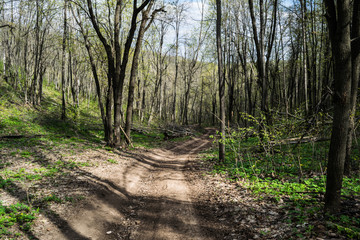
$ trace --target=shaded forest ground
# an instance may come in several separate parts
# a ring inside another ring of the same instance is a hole
[[[1,84],[0,111],[0,149],[1,153],[0,172],[1,201],[0,210],[0,236],[5,239],[49,239],[49,235],[56,239],[87,239],[84,233],[94,236],[102,236],[95,239],[130,239],[138,233],[145,219],[144,209],[150,206],[155,206],[163,200],[160,195],[146,193],[146,185],[153,191],[156,185],[148,175],[144,176],[132,174],[133,182],[141,183],[140,197],[130,196],[117,182],[126,175],[126,169],[139,163],[139,159],[149,159],[154,153],[170,151],[175,146],[184,146],[170,154],[182,156],[198,146],[197,140],[206,141],[205,137],[192,139],[188,137],[163,141],[164,136],[162,132],[151,130],[145,133],[134,133],[133,137],[135,149],[120,151],[105,147],[101,139],[102,135],[98,120],[96,105],[82,106],[80,115],[75,119],[75,111],[69,110],[69,119],[65,122],[59,120],[59,106],[55,93],[48,89],[42,106],[35,108],[24,106],[14,92]],[[163,204],[189,206],[199,225],[199,239],[353,239],[359,238],[359,178],[346,179],[342,211],[341,215],[325,219],[322,213],[323,187],[324,178],[318,171],[325,171],[325,167],[309,160],[324,159],[327,142],[305,144],[290,158],[284,155],[285,149],[273,148],[274,154],[267,154],[260,150],[256,138],[235,137],[229,143],[227,162],[220,164],[216,161],[216,148],[205,149],[198,158],[193,155],[183,160],[180,169],[189,192],[187,201],[173,202],[167,200]],[[80,231],[74,229],[71,224],[75,216],[89,219],[90,225],[80,226]],[[106,223],[96,228],[99,219],[106,219]],[[241,155],[231,147],[241,145]],[[157,163],[150,166],[154,169],[162,165]],[[160,161],[168,161],[163,156]]]

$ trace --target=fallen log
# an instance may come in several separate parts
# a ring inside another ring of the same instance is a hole
[[[165,128],[166,129],[162,129],[162,131],[164,134],[164,138],[165,140],[170,139],[181,137],[189,136],[193,136],[195,134],[187,128],[173,127],[171,129]]]
[[[33,138],[47,136],[45,135],[9,135],[7,136],[0,136],[0,140],[7,139],[13,139],[28,138]]]
[[[146,135],[149,134],[149,131],[145,129],[132,127],[131,130],[132,132],[136,132],[140,134]]]
[[[277,145],[283,145],[298,144],[302,143],[317,142],[327,141],[331,139],[330,138],[318,137],[310,136],[306,136],[308,137],[303,137],[291,138],[275,141],[270,141],[270,144]]]

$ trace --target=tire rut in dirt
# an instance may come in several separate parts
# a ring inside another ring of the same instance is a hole
[[[178,146],[155,152],[143,157],[147,160],[153,162],[152,167],[151,174],[157,177],[149,177],[146,186],[142,190],[148,194],[143,200],[143,206],[137,213],[136,219],[140,222],[140,226],[131,234],[130,239],[214,239],[202,231],[203,227],[198,220],[191,197],[192,194],[189,188],[188,183],[183,173],[186,164],[190,158],[194,158],[198,152],[208,146],[210,141],[198,138],[186,142]]]

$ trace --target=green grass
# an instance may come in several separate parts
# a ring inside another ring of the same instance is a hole
[[[0,99],[0,136],[19,135],[43,135],[50,138],[54,136],[69,136],[68,141],[79,142],[89,140],[100,143],[102,136],[101,131],[90,129],[97,129],[93,126],[101,126],[101,121],[96,101],[88,103],[85,101],[81,101],[78,117],[72,105],[68,105],[67,114],[67,121],[60,120],[61,105],[60,102],[60,93],[50,87],[44,87],[44,99],[41,105],[34,108],[24,105],[21,96],[14,94],[14,91],[4,82],[0,80],[0,90],[4,93]]]
[[[184,137],[180,137],[169,139],[170,142],[181,142],[191,139],[191,136],[182,136]]]
[[[59,173],[63,173],[67,170],[72,170],[81,167],[86,166],[90,166],[91,164],[87,162],[62,161],[61,161],[59,160],[55,162],[50,162],[42,165],[44,166],[39,168],[34,168],[31,170],[26,170],[25,168],[21,168],[16,171],[10,170],[6,168],[0,170],[0,186],[3,188],[9,183],[17,181],[39,181],[45,178],[52,178],[56,177]]]
[[[151,148],[159,147],[163,142],[164,136],[164,134],[159,132],[153,131],[146,134],[136,133],[138,132],[133,132],[131,135],[133,141],[134,147],[138,147]]]

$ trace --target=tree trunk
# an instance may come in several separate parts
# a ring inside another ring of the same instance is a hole
[[[350,98],[351,92],[351,73],[352,71],[351,62],[350,19],[351,12],[350,9],[350,0],[337,1],[336,6],[333,0],[325,0],[325,4],[327,9],[327,17],[330,35],[332,51],[335,60],[334,83],[334,93],[333,97],[334,105],[334,111],[332,133],[329,153],[325,201],[325,211],[329,213],[336,213],[340,211],[341,192],[345,158],[346,156],[346,147],[349,125],[351,106]]]
[[[221,162],[225,161],[225,126],[226,128],[225,121],[225,80],[223,74],[223,62],[222,55],[221,32],[221,25],[222,15],[221,0],[216,0],[216,46],[217,50],[218,70],[219,91],[220,119],[220,129],[219,152],[219,161],[222,161]]]
[[[179,16],[175,16],[177,17],[175,25],[176,36],[175,49],[175,73],[173,89],[173,93],[172,112],[172,116],[171,118],[174,123],[176,120],[176,97],[177,83],[179,67],[178,59],[179,41],[180,22]],[[181,13],[176,13],[179,14]]]
[[[61,74],[61,94],[62,102],[61,119],[64,120],[66,119],[66,110],[65,91],[65,59],[66,49],[67,29],[67,0],[64,0],[64,20],[63,31],[62,52]]]
[[[358,90],[358,86],[360,74],[360,1],[353,1],[353,19],[351,33],[351,38],[353,41],[351,42],[352,66],[352,75],[351,100],[351,105],[350,126],[348,132],[346,152],[345,169],[345,174],[350,175],[352,165],[351,156],[352,145],[353,137],[356,137],[354,127],[355,129],[355,119],[357,96]]]
[[[105,113],[103,104],[102,93],[98,74],[95,61],[93,55],[91,51],[91,46],[88,40],[88,36],[83,27],[81,20],[75,17],[75,19],[80,28],[80,31],[83,37],[85,45],[85,47],[87,51],[92,72],[95,83],[96,90],[101,117],[104,129],[104,140],[108,143],[110,142],[112,129],[111,128],[111,122],[109,127],[109,119]],[[107,86],[111,89],[111,85]],[[107,98],[111,97],[108,94]],[[110,114],[111,116],[111,110],[109,110]],[[75,16],[74,11],[73,14]],[[80,15],[79,12],[78,15]]]
[[[302,31],[302,51],[303,63],[302,61],[303,66],[302,70],[303,70],[304,92],[305,102],[305,111],[307,115],[309,110],[308,103],[308,75],[307,56],[307,46],[306,27],[306,1],[304,0],[300,0],[301,5]]]
[[[202,113],[203,103],[204,87],[204,80],[205,79],[201,78],[201,91],[199,107],[198,122],[199,126],[201,126],[202,122]]]
[[[146,25],[148,21],[148,16],[149,12],[152,7],[153,0],[148,6],[146,10],[143,11],[142,16],[141,24],[140,24],[138,36],[136,43],[131,69],[129,84],[128,99],[127,109],[126,114],[126,123],[125,128],[126,140],[129,145],[130,143],[130,137],[132,121],[133,109],[134,98],[135,82],[137,75],[138,66],[139,60],[138,62],[140,52],[141,50],[143,37],[146,30],[148,29],[149,25],[147,27]],[[150,24],[153,21],[151,20]]]

